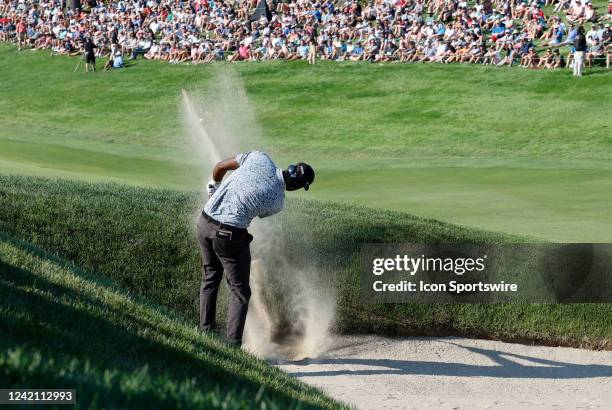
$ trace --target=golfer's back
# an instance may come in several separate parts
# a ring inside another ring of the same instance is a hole
[[[204,210],[209,216],[225,224],[240,228],[247,228],[250,223],[255,216],[264,217],[274,214],[282,210],[284,203],[284,196],[285,186],[281,170],[276,166],[267,154],[259,151],[255,151],[238,155],[235,158],[240,166],[227,178],[223,182],[207,203]]]

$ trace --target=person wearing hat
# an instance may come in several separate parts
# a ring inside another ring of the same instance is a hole
[[[587,45],[588,47],[592,47],[595,41],[599,41],[600,40],[598,31],[597,30],[597,25],[593,24],[590,29],[591,30],[587,31],[585,36],[586,38]]]
[[[224,273],[230,289],[229,310],[227,326],[227,341],[233,344],[241,345],[251,291],[249,283],[251,259],[249,245],[253,238],[247,230],[252,220],[256,217],[263,218],[277,213],[283,210],[285,191],[294,191],[302,188],[307,191],[315,178],[314,170],[307,163],[299,162],[283,170],[277,167],[268,155],[259,151],[252,151],[221,161],[215,165],[212,174],[212,179],[207,186],[208,200],[197,222],[197,237],[203,264],[203,272],[200,290],[200,330],[216,331],[216,300],[222,277]],[[227,178],[223,179],[227,171],[234,171]]]
[[[611,28],[610,24],[606,24],[604,29],[601,34],[602,43],[607,44],[611,42],[612,42],[612,26]]]

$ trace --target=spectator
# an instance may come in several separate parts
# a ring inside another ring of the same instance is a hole
[[[464,63],[513,66],[514,60],[531,68],[538,54],[533,49],[535,41],[547,47],[574,46],[579,25],[587,24],[587,47],[592,47],[596,38],[598,46],[607,47],[612,32],[596,21],[610,21],[610,13],[598,20],[597,10],[589,0],[540,0],[531,2],[512,0],[481,1],[447,0],[351,0],[335,4],[330,0],[287,0],[276,5],[270,15],[251,22],[250,17],[258,2],[245,0],[236,4],[229,0],[115,0],[88,2],[81,11],[64,13],[59,0],[0,0],[0,41],[15,41],[19,48],[52,49],[55,53],[75,55],[79,43],[89,36],[95,45],[94,57],[115,56],[117,51],[134,59],[141,55],[148,59],[177,63],[207,64],[215,61],[306,60],[312,65],[318,58],[339,61],[349,59],[353,61]],[[569,30],[559,15],[546,15],[543,5],[554,3],[554,13],[567,13],[568,21],[576,23]],[[548,51],[536,65],[542,68],[553,68]],[[608,11],[612,10],[612,2],[608,2]],[[568,57],[569,63],[573,52],[572,48]],[[553,51],[553,61],[559,60]]]
[[[95,73],[96,69],[95,63],[96,63],[95,51],[96,47],[91,36],[87,36],[85,42],[83,46],[84,51],[85,67],[85,71],[89,73],[90,67]]]
[[[308,59],[308,63],[312,65],[316,64],[317,46],[315,33],[310,36],[309,42]]]
[[[585,37],[587,46],[591,46],[595,43],[594,42],[599,40],[599,34],[596,25],[592,25],[591,29],[586,33]]]
[[[21,18],[18,23],[17,22],[16,28],[18,43],[18,50],[21,51],[23,46],[26,44],[27,29],[26,20],[25,18]]]
[[[364,49],[362,46],[361,42],[357,42],[357,44],[353,48],[351,52],[350,60],[353,61],[357,61],[362,60],[364,51]]]
[[[584,30],[582,26],[580,26],[577,33],[576,37],[574,41],[574,50],[573,75],[577,77],[582,77],[582,69],[584,58],[585,53],[587,49],[586,38],[584,34]]]
[[[533,48],[529,48],[529,51],[523,55],[520,66],[524,68],[535,68],[538,66],[539,58],[535,50],[535,48],[531,47]]]
[[[554,51],[553,62],[552,67],[549,68],[555,69],[560,68],[564,68],[566,64],[564,57],[560,54],[559,49],[555,49]]]
[[[548,48],[544,54],[540,58],[538,63],[537,68],[552,68],[553,61],[554,57],[554,54],[551,48]]]
[[[114,64],[114,55],[110,55],[108,60],[105,64],[103,68],[103,71],[108,71],[112,69]]]
[[[609,23],[605,25],[605,30],[603,31],[601,35],[601,39],[602,43],[606,44],[610,44],[608,43],[612,42],[612,28]]]
[[[130,59],[136,59],[139,54],[144,56],[145,54],[149,52],[152,46],[152,45],[151,41],[146,37],[142,36],[141,37],[136,46],[132,51]]]
[[[588,49],[588,51],[585,56],[586,64],[588,67],[592,67],[595,60],[599,59],[603,59],[605,50],[602,44],[601,45],[597,39],[595,39],[592,44]]]
[[[111,66],[115,69],[122,68],[124,67],[124,65],[123,57],[120,51],[117,51],[115,56],[113,60],[113,66]]]

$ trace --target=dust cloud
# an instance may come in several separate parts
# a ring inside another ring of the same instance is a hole
[[[250,302],[243,343],[245,349],[261,357],[279,359],[300,359],[318,356],[328,348],[335,315],[335,293],[328,283],[320,278],[317,269],[317,255],[307,250],[298,254],[287,245],[291,243],[283,227],[282,218],[274,216],[262,219],[256,218],[248,229],[255,238],[251,245],[252,262],[251,277],[252,298]],[[262,133],[240,78],[232,71],[224,70],[217,73],[208,90],[191,92],[182,90],[182,112],[186,134],[190,140],[191,150],[201,166],[203,188],[209,179],[214,164],[222,159],[253,150],[265,150],[274,160],[274,151],[263,147]],[[296,221],[292,221],[292,229],[300,232],[303,237],[308,237],[308,224],[295,227]],[[288,164],[276,164],[283,169]]]

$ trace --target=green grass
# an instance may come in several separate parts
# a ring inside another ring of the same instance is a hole
[[[200,189],[203,173],[185,138],[179,112],[182,87],[201,97],[221,71],[235,73],[243,83],[263,135],[261,147],[273,153],[280,166],[300,158],[313,164],[319,173],[309,198],[361,204],[400,211],[474,227],[558,241],[610,241],[612,219],[606,209],[612,201],[612,134],[607,107],[612,103],[612,75],[603,68],[587,70],[588,75],[577,81],[566,70],[553,72],[474,66],[326,63],[311,67],[299,62],[202,66],[169,65],[139,60],[124,71],[88,75],[72,72],[77,59],[50,56],[45,52],[20,52],[1,44],[0,55],[1,84],[0,171],[101,181],[116,181],[178,189]],[[245,124],[246,134],[256,124]]]
[[[612,75],[604,69],[587,70],[588,75],[578,81],[565,71],[550,72],[473,66],[336,64],[271,63],[204,66],[176,66],[139,60],[124,71],[92,74],[72,73],[78,60],[51,56],[46,52],[20,52],[5,44],[0,45],[0,286],[0,386],[78,388],[78,408],[341,408],[341,404],[211,336],[195,331],[200,262],[192,225],[201,201],[202,168],[184,134],[179,110],[181,88],[203,97],[223,72],[236,75],[244,85],[256,120],[226,125],[240,136],[261,127],[260,147],[274,154],[280,166],[300,158],[315,165],[318,179],[310,192],[293,195],[282,215],[285,252],[316,266],[317,280],[338,293],[335,331],[414,335],[453,335],[612,349],[612,304],[364,305],[359,299],[359,245],[366,242],[499,243],[523,241],[523,235],[557,241],[610,241],[612,221],[608,208],[612,200],[612,139],[608,108],[612,102]],[[228,295],[221,292],[219,313],[223,322]],[[9,173],[67,178],[55,180],[5,175]],[[131,184],[81,184],[67,179]],[[226,110],[237,110],[229,95]]]
[[[287,239],[279,253],[291,254],[297,270],[302,266],[299,261],[308,260],[309,267],[316,266],[319,285],[336,288],[338,309],[336,330],[342,332],[371,332],[393,334],[451,334],[591,347],[609,347],[612,339],[612,304],[576,304],[542,305],[512,304],[472,305],[452,304],[424,305],[405,304],[363,305],[359,299],[359,245],[368,242],[467,243],[503,243],[523,241],[523,238],[470,229],[396,212],[322,202],[291,200],[281,217]],[[114,280],[131,291],[178,312],[193,324],[196,320],[200,262],[192,226],[200,198],[197,193],[139,188],[114,184],[91,184],[23,177],[0,176],[0,230],[72,261],[79,266]],[[226,294],[221,294],[219,313],[225,314]]]
[[[169,311],[121,289],[108,280],[82,271],[72,264],[46,253],[35,247],[0,234],[0,343],[0,384],[5,388],[69,388],[77,390],[77,408],[85,409],[94,408],[118,409],[209,408],[279,409],[294,408],[344,408],[340,404],[282,372],[209,335],[199,333],[194,326]]]

